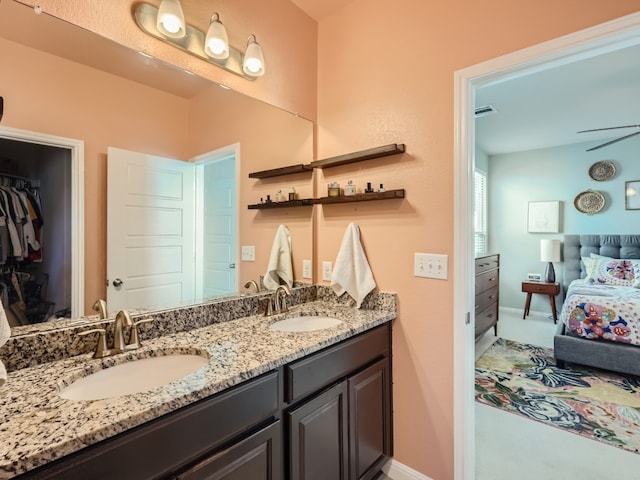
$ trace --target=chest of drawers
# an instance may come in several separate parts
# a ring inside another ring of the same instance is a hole
[[[500,258],[499,253],[481,257],[475,259],[475,336],[476,340],[492,327],[494,328],[494,333],[497,337],[499,289],[499,274]]]

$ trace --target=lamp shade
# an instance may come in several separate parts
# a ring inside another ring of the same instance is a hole
[[[222,60],[229,57],[229,44],[226,30],[223,24],[219,21],[219,17],[216,12],[212,17],[205,41],[205,52],[209,57]]]
[[[244,55],[243,66],[243,70],[245,74],[256,77],[264,75],[265,70],[263,53],[261,47],[256,41],[255,36],[251,35],[248,40],[247,47]]]
[[[540,261],[545,262],[560,262],[560,254],[561,244],[560,240],[552,239],[540,239]]]
[[[184,37],[186,33],[184,16],[182,8],[179,0],[162,0],[162,1],[158,9],[157,22],[157,29],[164,35],[171,38],[180,38]]]

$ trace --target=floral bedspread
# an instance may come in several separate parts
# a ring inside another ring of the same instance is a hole
[[[576,280],[570,284],[565,302],[562,309],[561,318],[564,324],[575,334],[582,337],[592,339],[599,339],[640,345],[640,289],[638,288],[586,283],[581,280]]]

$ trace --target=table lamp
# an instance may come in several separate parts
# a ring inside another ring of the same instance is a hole
[[[541,239],[540,244],[540,260],[543,262],[548,262],[545,273],[545,281],[549,283],[555,283],[555,273],[553,265],[553,262],[560,262],[560,248],[561,244],[560,240],[552,239]]]

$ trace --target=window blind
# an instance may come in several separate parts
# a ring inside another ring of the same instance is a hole
[[[475,170],[474,175],[474,235],[475,257],[486,255],[488,246],[487,237],[487,177],[486,173],[480,170]]]

